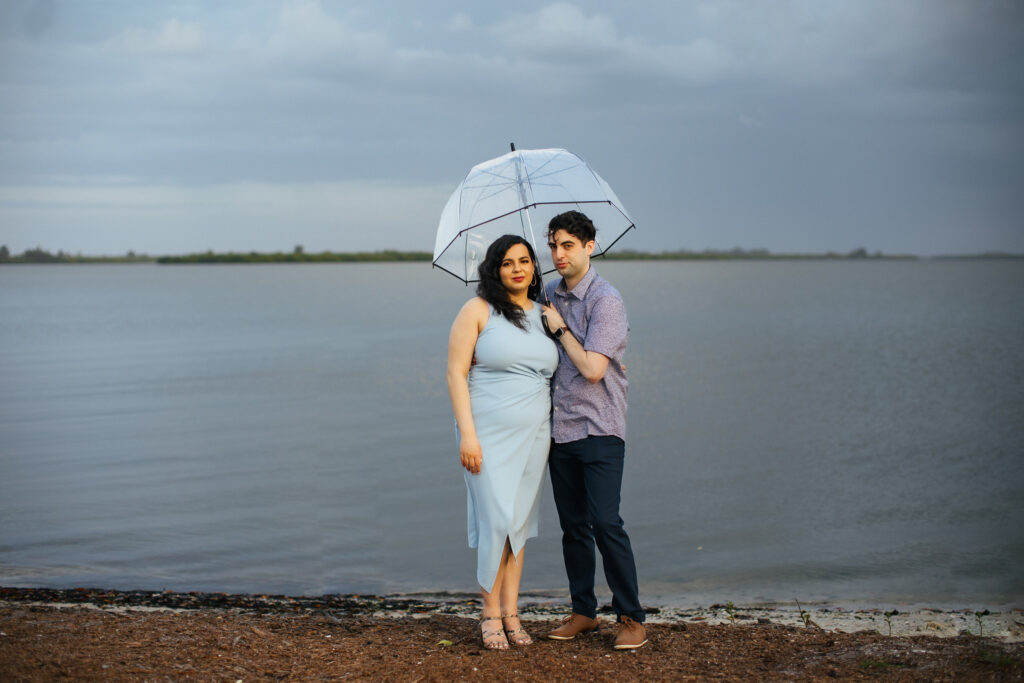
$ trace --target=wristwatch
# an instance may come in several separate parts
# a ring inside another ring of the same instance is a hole
[[[561,338],[568,328],[564,325],[553,332],[553,336],[556,340]]]

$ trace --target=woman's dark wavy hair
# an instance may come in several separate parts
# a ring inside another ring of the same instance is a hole
[[[534,266],[534,277],[527,291],[527,296],[536,302],[541,290],[540,268],[533,248],[525,238],[516,235],[506,234],[493,241],[487,251],[484,259],[478,267],[479,281],[476,292],[501,315],[521,329],[526,329],[525,313],[523,309],[512,302],[505,287],[501,282],[500,271],[501,264],[510,248],[517,244],[525,245]]]

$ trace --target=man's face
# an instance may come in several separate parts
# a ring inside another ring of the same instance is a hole
[[[595,245],[593,240],[583,243],[576,237],[564,230],[558,230],[554,235],[550,236],[548,244],[551,251],[553,263],[559,274],[568,281],[574,280],[586,273],[589,266],[589,261]]]

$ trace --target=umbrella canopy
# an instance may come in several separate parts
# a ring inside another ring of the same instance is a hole
[[[554,271],[547,243],[547,224],[556,214],[571,210],[581,211],[591,219],[598,231],[593,256],[602,255],[627,231],[635,226],[611,188],[585,161],[563,149],[517,150],[474,166],[449,199],[439,221],[432,263],[466,283],[478,280],[477,268],[492,241],[504,234],[520,234],[534,246],[542,274]]]

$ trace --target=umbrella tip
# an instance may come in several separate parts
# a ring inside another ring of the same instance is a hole
[[[510,144],[511,150],[512,152],[516,151],[515,144],[516,143],[512,142]]]

